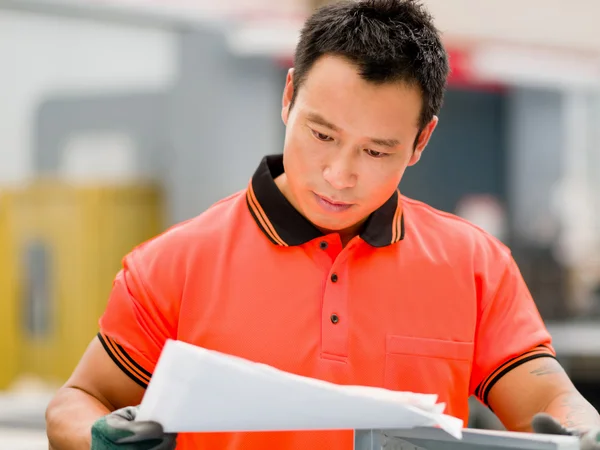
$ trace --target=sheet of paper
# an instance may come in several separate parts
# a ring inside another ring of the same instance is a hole
[[[462,420],[442,414],[443,404],[436,404],[437,396],[385,390],[381,388],[358,386],[344,386],[284,372],[273,367],[176,341],[167,341],[141,405],[138,420],[152,420],[161,423],[167,432],[264,431],[393,428],[413,428],[419,426],[437,426],[459,439],[463,425]]]

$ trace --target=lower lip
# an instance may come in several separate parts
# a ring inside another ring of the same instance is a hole
[[[329,212],[338,213],[344,212],[351,208],[353,204],[334,204],[327,201],[321,197],[315,194],[317,201],[321,207]]]

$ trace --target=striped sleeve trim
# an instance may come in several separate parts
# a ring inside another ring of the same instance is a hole
[[[98,337],[105,350],[118,367],[135,382],[143,388],[147,388],[149,382],[152,374],[136,363],[132,357],[127,353],[123,347],[118,344],[111,338],[101,333],[98,333]]]
[[[540,345],[532,350],[510,360],[503,364],[491,373],[487,378],[482,381],[475,391],[476,397],[485,405],[489,407],[488,400],[489,394],[492,388],[502,377],[515,368],[531,360],[544,357],[548,357],[555,358],[555,357],[551,349],[544,345]]]

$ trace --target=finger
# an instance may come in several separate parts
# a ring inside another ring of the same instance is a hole
[[[564,435],[570,435],[571,433],[564,427],[553,417],[545,413],[540,413],[535,415],[532,421],[532,427],[535,433],[541,434]]]
[[[176,446],[176,441],[177,435],[175,434],[166,434],[163,441],[159,445],[152,449],[155,450],[174,450]]]
[[[143,421],[138,422],[129,422],[127,425],[127,431],[131,433],[129,436],[122,437],[115,441],[116,443],[121,444],[154,440],[159,440],[163,439],[164,435],[163,427],[158,422]]]
[[[129,422],[134,421],[137,415],[138,409],[137,407],[126,407],[113,412],[111,416],[117,416]]]
[[[127,429],[128,422],[127,422],[122,419],[114,420],[114,418],[104,417],[94,423],[91,430],[92,440],[92,449],[104,449],[107,442],[114,443],[125,437],[131,436],[132,432]]]

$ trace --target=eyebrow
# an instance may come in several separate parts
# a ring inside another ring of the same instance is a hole
[[[318,113],[308,113],[307,118],[309,121],[327,128],[337,132],[341,129],[335,125],[327,120]],[[369,138],[370,141],[377,145],[390,148],[398,146],[401,142],[396,139]]]

